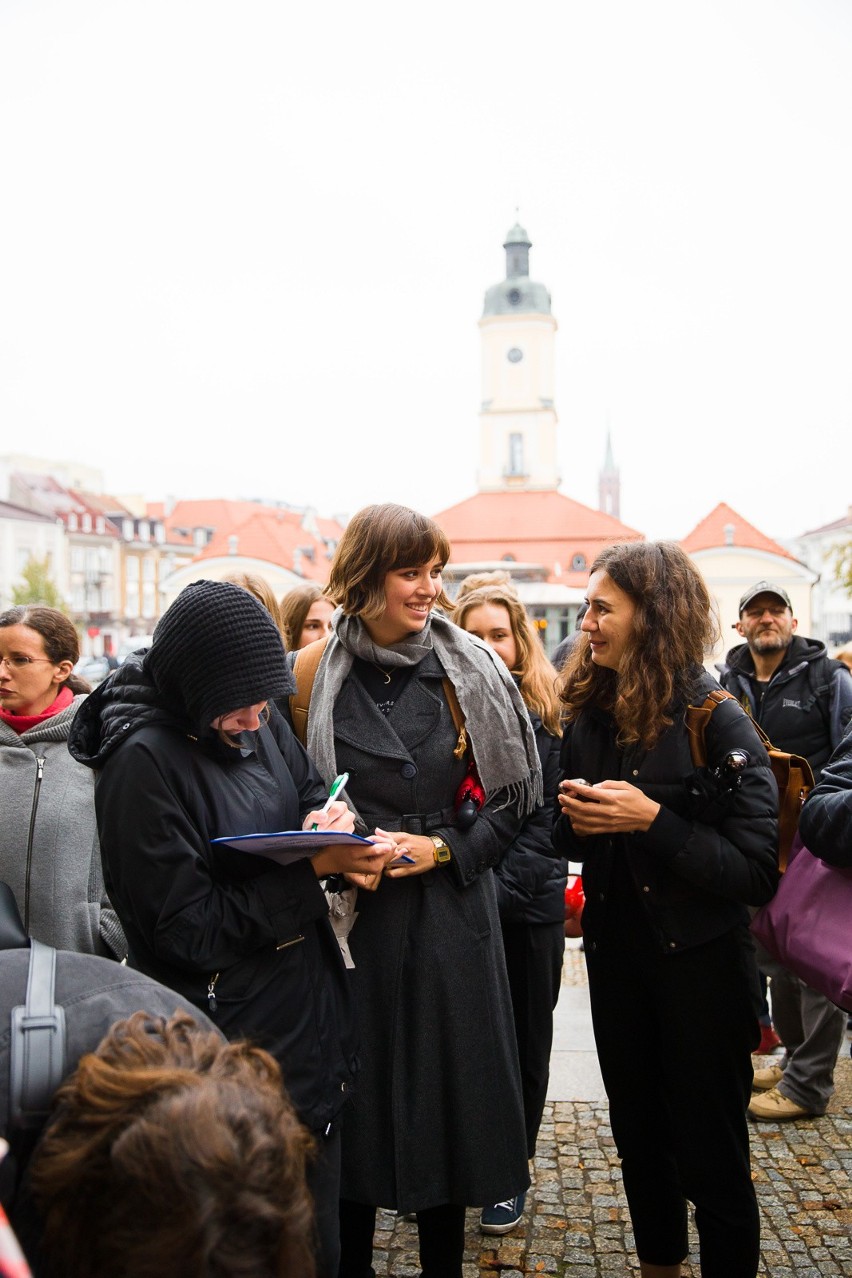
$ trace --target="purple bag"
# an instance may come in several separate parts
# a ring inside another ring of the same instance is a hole
[[[852,868],[831,867],[802,846],[789,863],[773,899],[759,909],[752,919],[751,930],[766,950],[810,986],[847,1011],[852,1011]]]

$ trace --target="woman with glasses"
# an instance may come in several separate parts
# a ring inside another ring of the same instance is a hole
[[[335,872],[379,873],[393,854],[390,842],[335,844],[335,834],[352,832],[355,818],[343,802],[325,803],[329,791],[272,701],[295,691],[280,632],[267,610],[249,592],[234,584],[201,580],[186,587],[159,621],[149,650],[130,657],[89,699],[68,745],[76,757],[98,771],[97,814],[107,885],[127,934],[130,964],[183,995],[207,1014],[230,1039],[246,1037],[276,1057],[296,1110],[316,1139],[310,1186],[316,1204],[319,1276],[337,1278],[340,1115],[354,1082],[357,1061],[348,983],[321,881]],[[328,844],[285,865],[212,840],[256,833],[312,829],[328,830]]]
[[[91,688],[71,672],[80,655],[77,632],[69,619],[55,608],[19,605],[0,613],[0,792],[3,798],[0,825],[0,877],[14,892],[27,933],[44,943],[63,950],[122,957],[125,950],[123,934],[105,893],[101,871],[94,805],[94,779],[90,771],[71,758],[66,743],[73,720]]]

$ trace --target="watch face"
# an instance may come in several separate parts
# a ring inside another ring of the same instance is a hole
[[[519,363],[523,358],[523,353],[518,347],[513,347],[508,351],[507,356],[508,360],[513,363]]]

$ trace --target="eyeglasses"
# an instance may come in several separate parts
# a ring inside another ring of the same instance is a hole
[[[38,662],[46,662],[50,664],[55,664],[48,658],[33,658],[25,656],[13,656],[9,658],[0,657],[0,666],[5,664],[9,670],[20,670],[24,669],[29,665]]]

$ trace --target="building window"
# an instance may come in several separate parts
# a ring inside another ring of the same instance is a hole
[[[76,513],[72,511],[68,515],[68,529],[70,532],[77,531],[78,527],[78,521]]]
[[[509,453],[508,476],[520,476],[524,474],[523,439],[522,433],[518,432],[512,432],[509,436]]]
[[[99,515],[95,518],[95,531],[99,534],[103,534],[105,530],[105,525],[103,516]]]
[[[88,533],[92,531],[92,520],[91,516],[88,512],[83,514],[82,519],[82,531]]]

